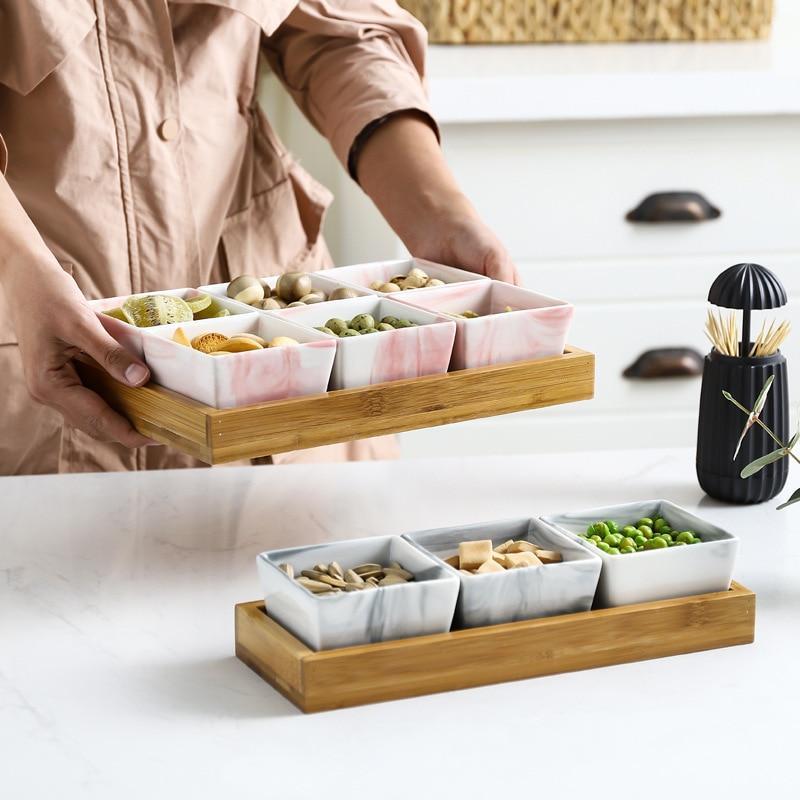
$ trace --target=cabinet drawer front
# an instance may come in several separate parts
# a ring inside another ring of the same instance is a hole
[[[445,152],[466,192],[517,259],[580,258],[797,250],[800,245],[800,118],[768,118],[446,126],[444,133]],[[648,194],[670,190],[696,190],[722,211],[720,219],[694,223],[630,223],[624,216]]]

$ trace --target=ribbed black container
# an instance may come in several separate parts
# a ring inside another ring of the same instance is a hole
[[[779,352],[772,356],[759,358],[739,358],[721,355],[714,349],[705,359],[700,405],[696,462],[697,477],[702,488],[710,496],[728,502],[747,504],[761,503],[774,497],[783,489],[788,477],[789,464],[787,457],[775,462],[749,478],[743,479],[739,475],[745,465],[779,447],[759,425],[754,425],[747,434],[735,462],[733,457],[738,437],[748,417],[722,396],[725,389],[746,408],[752,409],[758,395],[769,376],[774,374],[774,380],[760,417],[783,443],[790,440],[787,366],[785,357]]]

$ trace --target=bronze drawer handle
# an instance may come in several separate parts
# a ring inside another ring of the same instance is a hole
[[[627,213],[626,220],[633,223],[692,222],[699,222],[715,219],[721,217],[721,211],[713,205],[700,193],[688,191],[669,191],[650,194],[645,198],[633,209]]]
[[[624,378],[641,379],[655,379],[671,377],[677,377],[698,376],[702,374],[704,361],[703,357],[696,349],[684,347],[662,348],[648,350],[643,353],[629,366],[623,372]]]

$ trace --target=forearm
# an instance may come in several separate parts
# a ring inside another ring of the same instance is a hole
[[[475,211],[460,189],[445,160],[435,134],[429,125],[417,117],[403,114],[391,119],[375,131],[365,143],[356,164],[357,176],[360,184],[410,251],[414,254],[428,237],[427,229],[437,221],[455,214],[474,215]]]
[[[0,283],[9,290],[23,279],[29,278],[40,270],[51,272],[54,276],[61,277],[61,271],[57,262],[34,225],[21,205],[4,177],[0,173]]]

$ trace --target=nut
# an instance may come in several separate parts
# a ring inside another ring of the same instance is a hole
[[[254,276],[248,275],[242,275],[233,279],[228,285],[226,292],[227,296],[237,301],[251,305],[263,300],[265,295],[264,288],[260,280]]]
[[[312,292],[313,288],[311,278],[307,273],[301,272],[288,272],[279,276],[275,288],[276,294],[287,303],[300,300],[302,297]]]
[[[330,292],[328,300],[350,299],[358,297],[359,293],[354,289],[347,287],[339,287]]]
[[[253,304],[255,308],[262,310],[278,310],[286,307],[286,303],[278,298],[276,297],[270,297]]]

